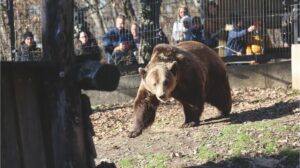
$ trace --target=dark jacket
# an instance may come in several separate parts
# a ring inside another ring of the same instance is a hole
[[[245,53],[246,45],[246,41],[247,29],[242,29],[234,28],[234,30],[230,31],[228,35],[228,39],[226,45],[227,48],[225,50],[225,56],[229,56],[236,55],[236,53],[230,50],[233,50],[237,52],[241,52],[243,54]]]
[[[211,34],[213,33],[206,32],[202,29],[193,29],[192,32],[192,40],[197,41],[203,43],[211,48],[213,48],[217,47],[218,43],[218,35],[217,33]]]
[[[120,43],[120,35],[123,34],[121,35],[126,34],[124,35],[128,36],[130,43],[131,41],[131,47],[129,48],[133,49],[136,48],[133,38],[132,34],[126,29],[121,30],[121,31],[115,27],[111,29],[104,35],[103,40],[103,44],[105,51],[105,53],[112,54],[115,47],[119,45]]]
[[[89,41],[85,44],[82,44],[80,40],[76,39],[75,42],[74,46],[75,48],[75,55],[78,56],[93,56],[98,59],[101,60],[102,54],[101,56],[101,51],[100,47],[95,43],[97,42],[93,42]]]
[[[124,51],[117,50],[112,53],[112,60],[115,65],[128,65],[137,64],[137,61],[134,54],[132,50]]]
[[[15,60],[18,61],[35,61],[41,59],[41,49],[36,47],[36,42],[33,42],[33,45],[30,47],[25,44],[25,42],[22,42],[18,50],[17,51]]]

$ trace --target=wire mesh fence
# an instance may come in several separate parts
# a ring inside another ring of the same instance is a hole
[[[199,0],[187,0],[183,1],[175,0],[151,1],[152,5],[159,7],[147,13],[142,6],[143,0],[129,0],[115,1],[111,0],[91,1],[75,0],[74,11],[74,55],[92,55],[103,62],[114,63],[120,63],[122,56],[127,55],[136,59],[135,63],[145,63],[144,54],[144,50],[141,50],[144,41],[151,40],[156,44],[160,42],[165,42],[173,44],[186,40],[194,40],[202,42],[215,50],[225,60],[233,61],[244,60],[250,61],[259,57],[272,58],[290,58],[290,47],[292,43],[297,43],[299,35],[299,14],[300,4],[299,0]],[[13,21],[9,20],[12,9],[11,10],[8,1],[0,1],[0,48],[1,60],[10,61],[40,61],[43,57],[41,23],[41,2],[36,0],[24,1],[13,1]],[[112,30],[116,25],[117,18],[120,14],[124,14],[126,22],[124,26],[127,31]],[[150,21],[146,27],[145,16],[159,13],[159,24],[153,24]],[[33,47],[26,47],[26,38],[25,31],[33,32],[32,43]],[[179,7],[186,6],[186,17],[181,17],[179,13]],[[120,52],[113,55],[114,51],[122,51],[127,49],[133,50],[129,54]],[[174,29],[180,29],[181,33],[176,34]],[[125,44],[129,41],[130,43],[131,47]],[[80,33],[82,31],[87,33]]]

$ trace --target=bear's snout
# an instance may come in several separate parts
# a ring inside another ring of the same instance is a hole
[[[167,95],[163,94],[158,97],[163,100],[167,97],[165,96]]]
[[[162,102],[166,102],[167,98],[167,96],[164,92],[163,94],[157,95],[158,100]]]

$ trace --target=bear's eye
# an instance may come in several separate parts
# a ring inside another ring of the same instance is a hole
[[[158,83],[153,83],[154,88],[157,84]]]
[[[169,81],[167,80],[166,79],[163,83],[164,86],[167,86]]]

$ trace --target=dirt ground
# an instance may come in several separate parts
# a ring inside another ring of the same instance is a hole
[[[99,164],[101,161],[112,162],[118,167],[206,167],[204,168],[216,167],[299,167],[299,135],[300,93],[289,88],[272,88],[268,89],[252,88],[232,89],[233,101],[233,108],[231,114],[228,118],[218,118],[219,113],[216,108],[207,104],[201,118],[201,122],[200,126],[191,128],[179,128],[184,119],[182,108],[178,102],[172,101],[159,106],[154,124],[146,130],[137,138],[128,138],[127,135],[133,123],[133,114],[132,103],[110,106],[101,106],[95,110],[91,117],[95,132],[94,141],[97,153],[96,163]],[[287,149],[291,152],[284,154],[279,153]],[[243,138],[243,132],[246,138]],[[296,154],[292,155],[295,150]]]

